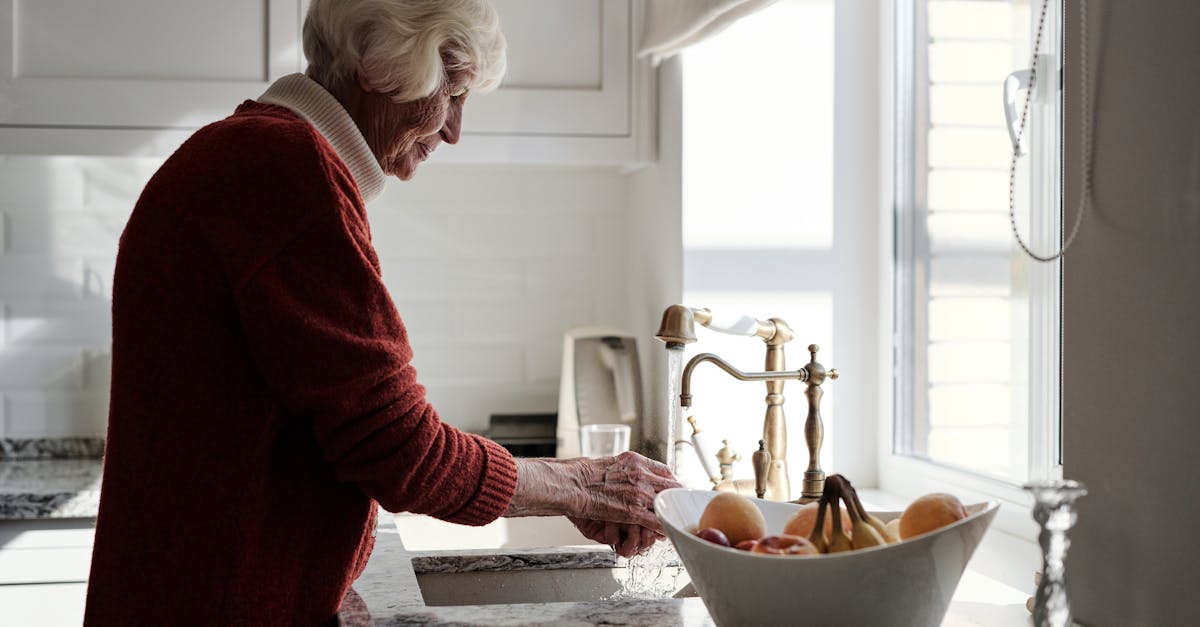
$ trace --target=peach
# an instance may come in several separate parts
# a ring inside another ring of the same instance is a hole
[[[755,504],[745,496],[731,492],[720,492],[709,501],[700,518],[698,527],[702,529],[707,528],[715,528],[724,533],[730,544],[734,546],[745,540],[757,540],[766,534],[766,520]]]
[[[899,519],[899,538],[906,539],[936,530],[942,527],[967,517],[967,513],[961,501],[953,495],[945,493],[932,493],[923,496],[910,503]]]
[[[794,535],[782,534],[778,535],[769,535],[760,539],[750,551],[757,553],[772,554],[793,556],[812,555],[819,555],[820,551],[806,538]]]
[[[811,536],[816,520],[819,509],[819,502],[812,502],[802,506],[792,518],[786,524],[783,530],[784,534],[799,536],[807,538]],[[846,508],[842,505],[842,524],[844,532],[848,535],[852,532],[852,521]],[[832,513],[827,513],[824,525],[824,537],[828,542],[832,529]]]

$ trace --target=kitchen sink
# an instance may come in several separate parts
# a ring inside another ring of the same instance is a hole
[[[590,545],[596,547],[596,543],[584,537],[567,518],[561,516],[545,517],[500,518],[487,525],[475,527],[450,523],[422,515],[400,514],[394,516],[395,524],[406,550],[416,551],[477,549],[525,548]]]
[[[484,605],[528,603],[591,602],[633,598],[678,598],[694,596],[687,573],[681,566],[669,566],[659,569],[640,568],[635,581],[631,582],[631,569],[623,567],[605,568],[524,569],[520,570],[443,573],[417,573],[417,581],[426,606]]]

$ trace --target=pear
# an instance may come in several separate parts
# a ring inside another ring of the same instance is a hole
[[[898,517],[888,521],[885,525],[885,537],[889,543],[896,543],[900,541],[899,528],[900,519]]]

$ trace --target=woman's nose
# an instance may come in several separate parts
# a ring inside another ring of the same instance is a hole
[[[445,123],[441,130],[441,135],[444,142],[450,144],[455,144],[459,141],[461,129],[463,107],[465,98],[459,97],[451,101],[447,114]]]

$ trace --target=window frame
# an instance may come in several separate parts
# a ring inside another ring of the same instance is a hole
[[[925,302],[911,296],[928,276],[929,256],[918,260],[915,250],[928,250],[924,229],[916,228],[915,212],[923,213],[925,191],[925,163],[929,102],[925,91],[916,87],[928,83],[927,45],[918,45],[918,35],[927,32],[926,0],[897,0],[883,16],[880,83],[881,152],[886,155],[881,170],[880,239],[886,263],[880,278],[880,337],[892,339],[879,345],[879,362],[887,365],[880,377],[880,410],[878,460],[880,490],[908,500],[933,491],[950,491],[969,502],[997,499],[1004,504],[994,525],[1001,530],[1028,539],[1036,538],[1037,528],[1028,513],[1033,499],[1016,483],[903,453],[903,438],[911,434],[918,401],[915,391],[925,384],[925,369],[911,368],[919,350],[928,344],[928,338],[901,332],[919,327],[913,323]],[[1030,478],[1061,478],[1061,262],[1039,263],[1029,261],[1029,293],[1053,294],[1057,297],[1036,299],[1031,306],[1028,347],[1031,366],[1029,395],[1028,472]],[[1062,203],[1062,0],[1052,0],[1042,50],[1056,50],[1056,55],[1039,54],[1037,99],[1044,99],[1051,115],[1032,113],[1026,135],[1031,155],[1022,158],[1058,159],[1057,175],[1037,181],[1041,206],[1055,206],[1057,211],[1042,211],[1024,236],[1035,251],[1054,250],[1061,241]],[[901,381],[906,367],[920,375],[910,386]],[[1040,8],[1039,0],[1029,0],[1031,19]],[[1047,93],[1045,84],[1056,87]]]

